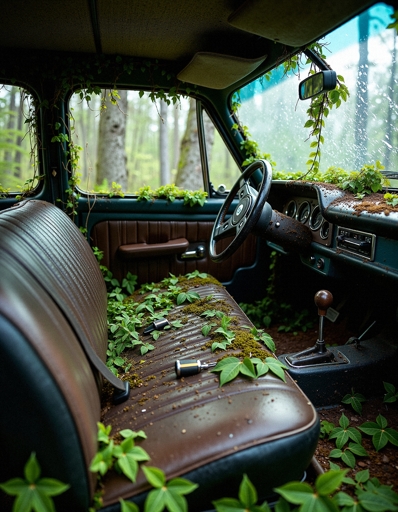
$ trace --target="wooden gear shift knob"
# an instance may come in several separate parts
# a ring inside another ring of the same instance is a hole
[[[315,295],[314,299],[315,303],[318,308],[318,315],[321,316],[325,316],[327,310],[331,305],[333,301],[333,295],[327,290],[319,290]]]

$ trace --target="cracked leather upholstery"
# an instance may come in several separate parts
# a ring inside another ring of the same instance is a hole
[[[86,511],[94,492],[94,477],[87,469],[96,449],[97,420],[111,425],[114,435],[122,428],[144,429],[148,438],[139,443],[151,456],[150,465],[161,467],[168,478],[184,476],[199,484],[199,488],[187,497],[190,511],[211,509],[213,500],[223,496],[236,496],[243,472],[247,474],[256,486],[262,499],[269,496],[273,488],[289,480],[301,478],[312,457],[318,438],[319,424],[314,407],[288,375],[286,383],[270,374],[255,381],[239,378],[220,388],[215,374],[207,371],[178,381],[174,371],[174,362],[178,358],[213,360],[215,355],[203,347],[206,341],[200,331],[204,321],[192,313],[186,313],[185,327],[164,332],[156,342],[156,349],[144,356],[132,353],[138,379],[126,402],[115,406],[103,399],[101,411],[99,379],[82,350],[79,333],[85,335],[98,355],[105,360],[106,340],[106,290],[95,257],[77,228],[64,213],[54,206],[40,201],[27,201],[0,214],[0,266],[2,274],[0,282],[0,398],[2,406],[0,433],[3,444],[0,482],[22,475],[23,466],[33,450],[37,453],[43,476],[54,477],[71,484],[71,490],[55,499],[57,511]],[[140,472],[136,483],[132,484],[124,477],[112,472],[106,476],[104,484],[104,511],[119,510],[119,498],[132,499],[141,505],[149,488]],[[194,288],[203,298],[212,295],[227,303],[240,325],[252,324],[221,285],[207,284]],[[6,497],[2,493],[0,500],[3,509],[7,509]],[[62,301],[68,302],[69,308],[59,308]],[[183,306],[178,306],[172,314],[178,314]]]

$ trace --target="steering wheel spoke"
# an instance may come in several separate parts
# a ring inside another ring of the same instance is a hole
[[[214,224],[210,240],[210,256],[213,261],[220,262],[232,255],[253,229],[260,217],[268,196],[272,179],[272,172],[270,164],[264,160],[258,160],[246,168],[230,191],[221,208]],[[250,184],[250,178],[257,169],[261,171],[263,176],[259,191],[253,188]],[[216,243],[220,240],[227,237],[234,237],[229,244],[221,253],[216,253]],[[238,203],[232,215],[226,220],[224,220],[228,213],[231,205],[238,197]]]
[[[232,218],[230,218],[216,228],[214,232],[214,240],[217,241],[227,237],[236,236],[237,230],[237,226],[232,223]]]

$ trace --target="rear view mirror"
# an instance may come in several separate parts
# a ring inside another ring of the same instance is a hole
[[[336,72],[332,70],[327,70],[325,71],[321,71],[308,77],[299,84],[299,96],[300,100],[304,100],[309,99],[326,91],[332,90],[336,88],[337,83],[337,79]]]

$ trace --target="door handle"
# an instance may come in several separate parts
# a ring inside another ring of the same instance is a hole
[[[174,254],[179,254],[188,248],[189,244],[188,240],[184,238],[179,238],[177,239],[173,239],[163,243],[142,243],[119,246],[118,251],[118,255],[125,259],[131,259],[153,257],[168,256]]]
[[[181,258],[184,259],[200,259],[204,257],[206,253],[206,250],[204,245],[198,245],[195,250],[185,251],[187,252],[181,254]]]

